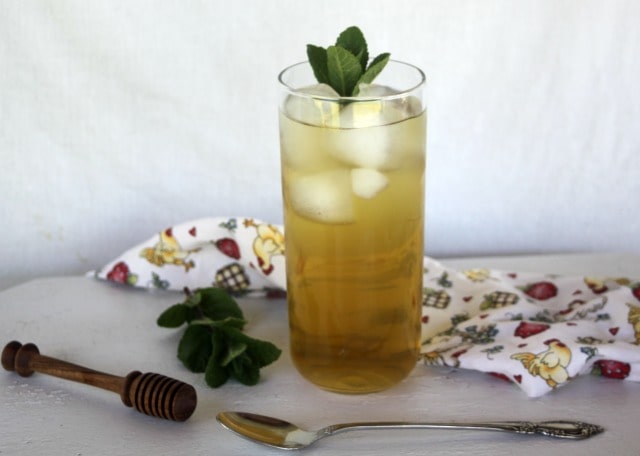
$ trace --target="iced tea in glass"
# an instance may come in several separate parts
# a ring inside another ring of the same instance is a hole
[[[403,380],[415,366],[419,356],[423,250],[426,120],[426,110],[423,98],[424,74],[414,66],[391,60],[375,85],[361,87],[357,97],[339,97],[327,86],[315,84],[312,72],[307,62],[286,68],[279,76],[282,92],[279,114],[286,259],[291,355],[296,368],[306,379],[327,390],[345,393],[366,393],[385,389]]]

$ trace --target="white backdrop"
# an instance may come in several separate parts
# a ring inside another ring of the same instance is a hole
[[[640,251],[640,2],[616,0],[415,0],[317,1],[203,0],[161,1],[125,0],[0,0],[0,253],[0,280],[5,285],[38,276],[81,273],[99,266],[168,225],[206,216],[245,215],[281,223],[276,75],[282,67],[305,58],[305,44],[329,45],[345,27],[356,23],[365,31],[372,54],[389,50],[394,58],[419,65],[428,75],[427,255],[442,256],[581,251]]]

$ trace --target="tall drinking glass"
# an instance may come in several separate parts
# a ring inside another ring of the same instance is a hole
[[[282,186],[284,206],[285,246],[291,353],[296,368],[306,379],[327,390],[344,393],[366,393],[385,389],[403,380],[415,366],[419,357],[423,251],[426,115],[423,93],[425,81],[422,71],[411,65],[391,60],[372,86],[362,87],[357,97],[339,97],[326,86],[316,84],[310,65],[306,62],[286,68],[279,76],[282,93],[279,118],[280,126]]]

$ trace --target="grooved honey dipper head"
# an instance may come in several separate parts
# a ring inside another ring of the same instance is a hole
[[[125,405],[130,406],[145,414],[176,421],[185,421],[191,416],[197,406],[197,397],[195,389],[189,384],[159,374],[151,373],[142,374],[136,371],[129,374],[126,378],[122,398]]]

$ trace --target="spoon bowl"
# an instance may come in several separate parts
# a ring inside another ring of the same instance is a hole
[[[571,439],[585,439],[603,432],[603,428],[597,425],[576,421],[568,421],[562,420],[538,422],[512,421],[499,422],[437,423],[384,421],[378,422],[360,422],[336,424],[325,427],[315,431],[308,431],[286,421],[276,418],[252,413],[233,411],[226,411],[218,414],[217,419],[222,426],[240,436],[257,443],[285,450],[295,450],[305,448],[322,438],[350,430],[401,429],[448,429],[487,430],[508,432],[520,434],[537,434],[552,437]]]

